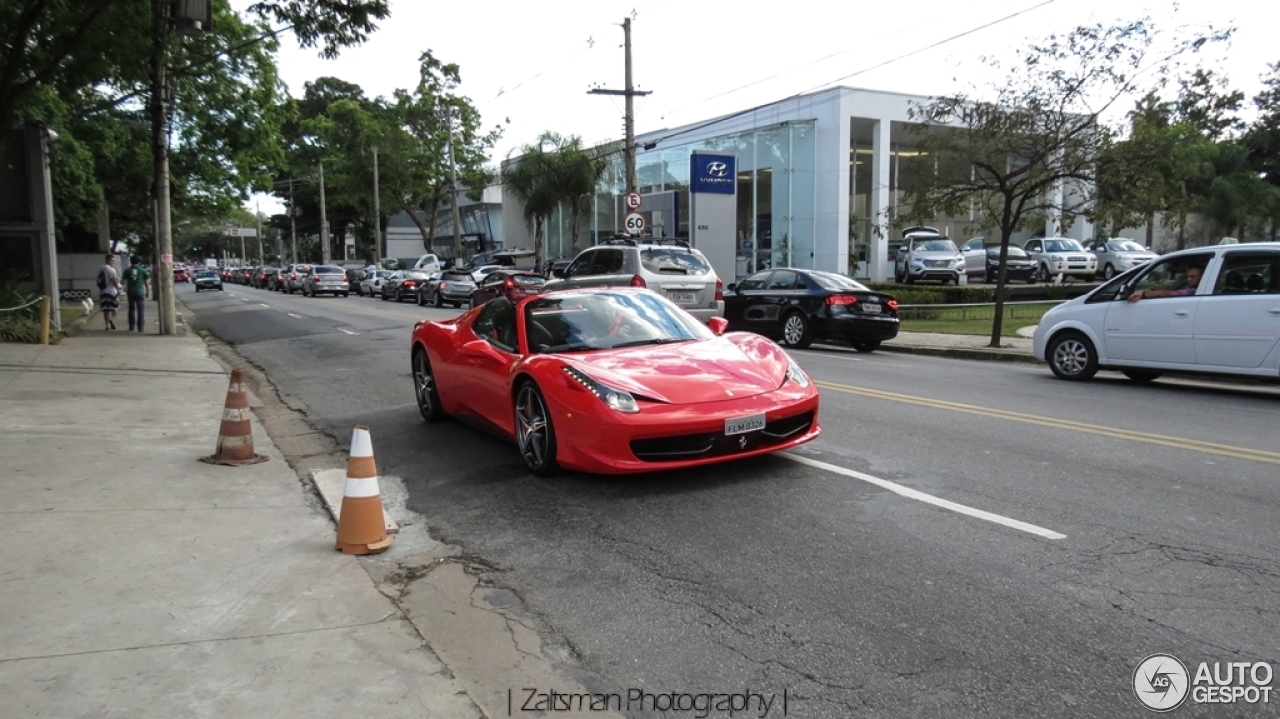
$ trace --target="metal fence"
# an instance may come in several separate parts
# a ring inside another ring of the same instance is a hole
[[[899,305],[898,312],[899,318],[904,321],[919,320],[995,320],[995,303],[977,303],[975,304],[944,304]],[[1008,319],[1039,319],[1046,311],[1066,300],[1053,301],[1005,302],[1003,306],[1003,318]]]

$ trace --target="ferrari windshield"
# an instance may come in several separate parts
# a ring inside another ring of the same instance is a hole
[[[536,352],[551,352],[597,350],[695,340],[711,339],[713,335],[710,330],[678,306],[648,290],[620,290],[614,291],[552,295],[529,302],[526,306],[526,327],[530,348]]]

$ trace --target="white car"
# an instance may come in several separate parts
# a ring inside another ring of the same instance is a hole
[[[382,284],[393,272],[385,270],[375,270],[367,273],[360,283],[360,289],[359,294],[363,296],[369,296],[372,298],[380,297]]]
[[[1098,240],[1087,245],[1086,249],[1096,257],[1099,269],[1104,279],[1109,280],[1116,275],[1155,259],[1158,255],[1133,240],[1125,238],[1116,238],[1111,240]]]
[[[904,231],[904,246],[895,254],[895,281],[911,284],[917,280],[939,280],[944,284],[949,281],[959,284],[961,276],[967,276],[965,257],[950,239],[937,233],[936,229],[924,227],[912,227]]]
[[[1051,281],[1055,275],[1089,280],[1093,279],[1097,271],[1097,259],[1093,254],[1086,251],[1077,240],[1066,238],[1035,238],[1024,243],[1023,248],[1036,262],[1038,278],[1045,282]]]
[[[1207,247],[1171,253],[1121,275],[1084,296],[1055,307],[1044,315],[1033,337],[1036,358],[1046,361],[1056,376],[1070,380],[1088,380],[1100,369],[1120,370],[1134,381],[1150,381],[1169,371],[1234,375],[1280,379],[1280,242]],[[1194,287],[1187,277],[1193,268],[1200,268],[1204,275]]]

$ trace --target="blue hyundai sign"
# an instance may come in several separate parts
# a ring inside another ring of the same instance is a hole
[[[736,156],[705,153],[692,153],[691,158],[691,192],[734,194],[736,190]]]

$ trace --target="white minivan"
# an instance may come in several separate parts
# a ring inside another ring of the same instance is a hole
[[[1280,242],[1212,246],[1171,253],[1124,273],[1084,296],[1055,307],[1044,315],[1034,334],[1035,357],[1048,363],[1057,378],[1086,381],[1100,369],[1117,369],[1136,382],[1151,381],[1166,372],[1189,372],[1280,379]]]
[[[416,262],[411,269],[429,272],[441,272],[441,264],[437,255],[428,253],[421,256]]]

